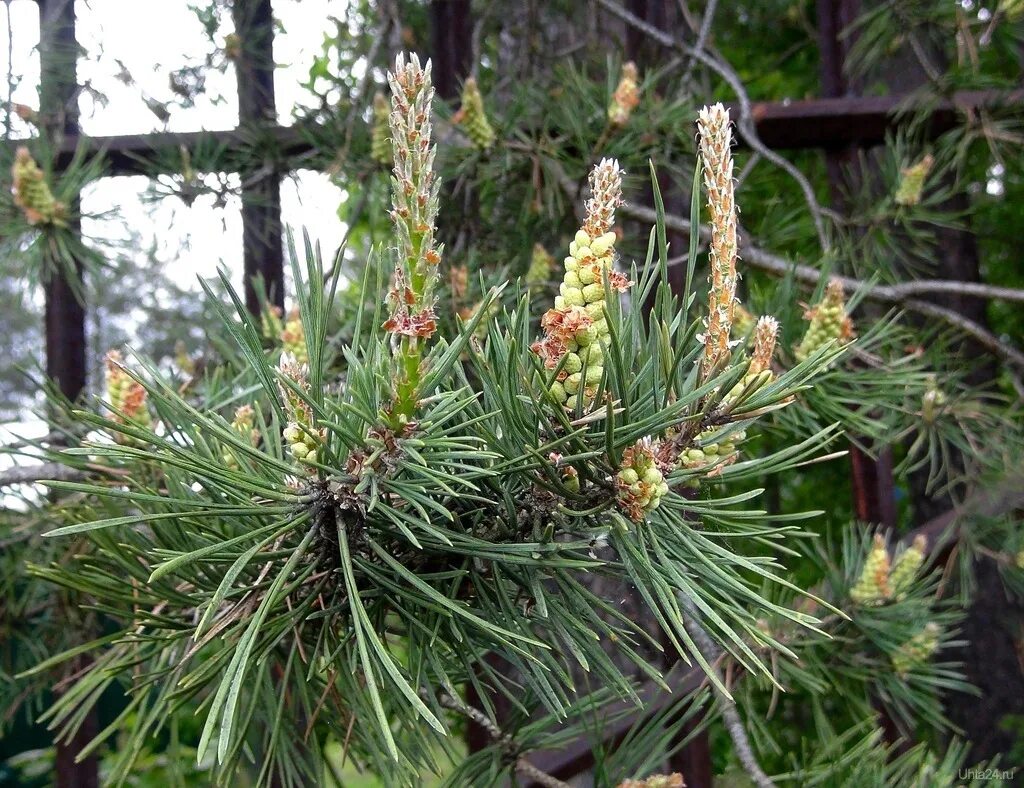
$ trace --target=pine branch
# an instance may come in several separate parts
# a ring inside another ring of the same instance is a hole
[[[52,462],[26,466],[13,467],[0,474],[0,488],[21,484],[33,483],[45,480],[54,480],[71,481],[85,479],[88,474],[83,470],[68,467],[59,463]]]
[[[689,46],[631,13],[613,0],[596,0],[603,8],[631,26],[664,45],[675,48],[691,58],[700,61],[720,75],[736,93],[740,108],[740,116],[737,121],[738,128],[752,150],[788,172],[800,186],[812,215],[822,248],[826,252],[830,248],[822,220],[823,210],[817,201],[810,183],[793,164],[765,146],[757,134],[752,118],[750,99],[736,73],[726,64],[703,51]],[[932,303],[909,298],[914,293],[937,292],[956,292],[986,298],[1001,298],[1015,301],[1024,300],[1024,291],[1007,288],[994,288],[983,284],[946,281],[931,283],[923,282],[889,286],[873,286],[864,293],[872,300],[901,304],[906,308],[921,314],[941,319],[972,337],[985,348],[999,357],[1024,367],[1024,353],[1001,341],[984,327],[953,310]],[[807,266],[795,266],[781,258],[775,258],[749,246],[745,246],[744,261],[781,274],[793,270],[798,279],[815,283],[821,278],[821,273]],[[652,222],[655,217],[654,211],[629,206],[624,212]],[[666,217],[666,226],[687,232],[689,223],[676,217]],[[844,291],[851,292],[865,286],[860,280],[842,278]]]
[[[515,769],[520,773],[547,788],[571,788],[568,784],[539,769],[525,757],[518,754],[518,747],[514,739],[504,731],[482,711],[467,704],[459,698],[448,693],[442,693],[439,697],[439,701],[442,706],[461,714],[484,729],[492,740],[508,753],[516,756]]]
[[[819,205],[812,186],[800,170],[788,160],[766,146],[761,140],[754,123],[750,98],[744,86],[736,73],[728,64],[700,49],[689,46],[666,32],[648,23],[624,8],[613,0],[597,0],[598,4],[629,25],[667,47],[675,48],[691,59],[699,61],[717,73],[727,82],[737,97],[740,111],[737,126],[751,150],[785,171],[794,179],[803,193],[813,220],[822,250],[828,252],[831,247],[823,217],[825,210]]]
[[[929,293],[957,293],[974,297],[1024,302],[1024,290],[953,280],[925,280],[889,285],[877,285],[852,277],[824,274],[813,266],[797,263],[751,244],[741,235],[742,263],[781,277],[792,275],[796,280],[815,288],[822,278],[838,281],[847,295],[860,293],[867,299],[880,303],[897,305],[919,314],[940,319],[970,336],[989,352],[1024,369],[1024,352],[1001,340],[982,326],[954,310],[912,297]],[[658,220],[658,214],[652,209],[627,202],[620,209],[621,214],[654,225]],[[665,227],[688,235],[693,227],[689,220],[673,214],[664,213]],[[575,197],[577,186],[567,174],[555,165],[553,169],[563,190],[571,199]],[[712,236],[711,227],[702,224],[698,229],[702,241],[709,242]]]
[[[714,676],[718,680],[711,683],[712,689],[718,698],[722,708],[723,721],[733,742],[738,757],[744,769],[759,788],[774,788],[774,784],[761,768],[754,754],[742,720],[739,715],[735,702],[718,688],[722,681],[721,676]],[[687,615],[684,625],[704,659],[711,666],[721,655],[721,651],[700,624],[698,620],[698,612],[689,599],[680,596],[680,602]],[[712,667],[712,671],[717,673],[716,669]]]
[[[998,357],[1024,368],[1024,352],[1002,341],[982,326],[952,309],[911,297],[916,294],[935,293],[959,293],[985,298],[1024,301],[1024,291],[975,283],[944,280],[909,282],[896,285],[873,285],[856,278],[831,275],[827,279],[840,281],[846,294],[861,293],[869,300],[901,306],[916,313],[940,319],[974,338],[977,342]],[[778,276],[792,275],[799,281],[815,287],[826,274],[811,266],[796,263],[743,241],[741,257],[744,263]],[[645,222],[655,223],[658,217],[654,210],[633,204],[625,204],[620,213]],[[692,229],[689,220],[670,214],[664,214],[666,228],[689,234]],[[702,225],[699,229],[701,238],[706,241],[711,237],[710,227]],[[574,188],[569,180],[563,187]]]
[[[895,285],[877,286],[876,291],[894,301],[901,301],[910,297],[929,293],[965,295],[977,298],[1024,302],[1024,290],[1013,288],[990,285],[982,283],[939,279],[904,282]]]

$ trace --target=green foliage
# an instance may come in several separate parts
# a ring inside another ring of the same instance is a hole
[[[300,310],[311,361],[308,382],[288,379],[260,344],[258,330],[239,304],[236,317],[218,307],[249,368],[227,387],[204,391],[202,403],[188,401],[141,357],[136,378],[161,425],[159,433],[136,422],[80,411],[77,418],[118,439],[66,451],[137,479],[131,486],[53,481],[50,488],[83,496],[89,507],[130,507],[126,515],[82,516],[51,535],[87,534],[96,547],[71,569],[38,567],[39,576],[93,598],[109,615],[130,598],[136,613],[119,636],[101,638],[95,667],[48,714],[63,724],[100,688],[139,665],[124,721],[138,743],[184,703],[198,702],[206,718],[198,755],[216,751],[224,775],[232,773],[250,741],[263,756],[263,772],[296,783],[315,775],[322,739],[295,740],[284,732],[295,718],[317,731],[350,729],[350,755],[382,772],[398,767],[408,780],[435,761],[436,734],[448,731],[436,692],[455,692],[465,681],[514,695],[506,679],[491,670],[478,679],[472,665],[489,650],[502,654],[549,713],[562,716],[570,704],[569,662],[583,664],[619,698],[635,697],[630,683],[597,644],[607,637],[648,676],[660,675],[634,649],[648,635],[621,616],[605,622],[592,611],[612,609],[579,582],[586,571],[622,576],[637,585],[679,650],[705,662],[683,627],[674,594],[683,592],[706,614],[712,632],[745,669],[771,675],[744,639],[757,634],[750,608],[810,627],[815,619],[768,602],[757,590],[762,582],[787,586],[770,552],[741,557],[732,546],[737,539],[753,539],[767,546],[792,531],[793,514],[763,522],[764,512],[744,506],[757,491],[696,498],[670,493],[663,507],[638,526],[619,514],[611,478],[623,451],[645,435],[659,436],[686,422],[703,424],[743,364],[700,386],[685,359],[697,326],[683,319],[663,284],[657,292],[665,318],[646,326],[640,299],[656,285],[654,266],[632,272],[638,283],[629,310],[609,302],[613,339],[606,370],[610,408],[576,420],[544,395],[546,374],[529,346],[532,334],[525,305],[493,320],[482,352],[468,342],[482,313],[450,342],[441,339],[426,354],[416,427],[396,433],[380,418],[392,393],[378,316],[354,329],[352,344],[344,349],[345,382],[340,391],[326,376],[338,360],[324,355],[331,305],[319,260],[310,252]],[[324,432],[323,451],[309,470],[291,463],[280,436],[285,411],[278,390],[298,398]],[[724,423],[750,424],[744,413],[774,409],[835,355],[821,352],[737,405]],[[742,485],[756,475],[786,470],[815,450],[829,430],[758,461],[736,463],[721,471],[720,482]],[[240,400],[256,407],[257,448],[231,431],[224,409]],[[580,475],[581,489],[567,489],[556,469],[571,467]],[[592,547],[606,540],[619,559],[601,558]],[[130,745],[117,766],[127,771],[139,744]],[[694,527],[696,516],[716,525],[714,534]],[[281,680],[293,690],[277,699],[272,687]],[[237,459],[237,468],[224,465],[226,449]],[[695,476],[682,470],[676,484]]]
[[[431,218],[439,196],[435,270],[424,266],[434,220],[393,233],[387,222],[392,200],[379,163],[371,160],[373,117],[368,98],[383,84],[379,43],[400,32],[367,3],[352,4],[312,63],[311,108],[298,127],[314,149],[303,164],[328,168],[346,188],[347,248],[327,267],[308,240],[293,258],[298,321],[285,341],[244,308],[227,280],[206,284],[206,299],[134,343],[144,349],[127,364],[148,421],[103,403],[80,403],[63,449],[44,441],[24,451],[61,464],[76,479],[51,482],[52,501],[33,497],[2,522],[5,643],[0,706],[37,717],[48,701],[43,692],[84,654],[93,662],[41,717],[70,734],[103,693],[123,695],[125,708],[89,751],[101,752],[111,785],[192,779],[203,784],[357,784],[355,773],[379,775],[387,784],[421,784],[436,774],[449,785],[491,784],[508,776],[517,758],[582,736],[595,743],[595,782],[612,785],[658,772],[698,713],[716,742],[717,763],[733,785],[749,784],[720,719],[733,700],[761,763],[777,781],[808,785],[957,785],[967,748],[938,742],[951,733],[943,702],[967,691],[954,651],[969,590],[971,558],[995,557],[1007,587],[1020,595],[1023,550],[1011,517],[965,519],[956,592],[944,593],[939,566],[925,565],[863,605],[850,597],[861,578],[872,534],[850,523],[842,466],[834,461],[850,442],[872,453],[893,447],[899,486],[960,499],[1016,468],[1022,443],[1009,366],[1002,393],[980,386],[958,333],[871,304],[877,284],[912,282],[933,273],[950,231],[974,223],[992,282],[1017,285],[1010,266],[1018,236],[1019,119],[1008,109],[969,118],[927,144],[915,112],[873,153],[854,156],[841,184],[832,182],[817,153],[790,154],[819,201],[834,197],[842,213],[823,212],[825,249],[796,180],[749,152],[737,152],[743,229],[761,245],[822,272],[817,287],[804,276],[768,277],[742,261],[742,299],[752,318],[770,314],[782,322],[769,377],[750,370],[756,338],[735,326],[729,363],[702,377],[706,252],[696,234],[671,234],[664,205],[700,224],[700,179],[694,177],[693,117],[705,97],[733,98],[720,74],[667,59],[639,71],[639,104],[624,123],[609,124],[607,108],[622,65],[599,24],[579,54],[511,62],[494,13],[484,13],[474,40],[475,78],[496,137],[474,145],[440,102],[436,166],[446,187],[421,190]],[[616,272],[634,282],[620,298],[603,295],[599,397],[577,397],[572,408],[551,401],[563,372],[585,356],[547,366],[532,348],[554,291],[518,285],[537,244],[564,251],[578,227],[586,173],[602,156],[624,165],[627,200],[656,207],[655,226],[621,218]],[[720,9],[709,53],[728,60],[755,98],[791,98],[817,90],[808,2]],[[936,3],[870,9],[857,21],[852,74],[880,93],[887,81],[878,71],[906,44],[976,41],[984,32],[975,18]],[[243,129],[241,150],[204,145],[169,154],[155,196],[227,198],[230,183],[207,172],[252,171],[278,159],[276,140],[256,129]],[[924,105],[952,89],[1015,85],[1011,25],[992,25],[992,46],[959,60],[927,86]],[[706,685],[642,717],[617,745],[603,744],[603,731],[637,707],[651,709],[650,689],[667,690],[666,664],[677,653],[696,666]],[[18,227],[20,274],[44,277],[47,241],[59,260],[84,259],[79,235],[61,230]],[[802,344],[812,312],[822,302],[830,274],[861,278],[844,289],[851,334]],[[416,340],[381,327],[396,314],[390,271],[403,259],[419,316],[433,310],[437,334]],[[193,370],[164,364],[169,338],[215,314],[210,347]],[[468,755],[455,740],[471,712],[496,717],[495,697],[511,708],[491,746]],[[634,588],[660,635],[593,588],[594,579]],[[654,470],[669,489],[657,506],[624,507],[624,490]],[[551,38],[530,42],[530,53],[555,46],[574,4],[542,4]],[[55,185],[70,194],[103,170],[78,159]],[[195,10],[218,47],[227,6],[219,1]],[[423,35],[425,6],[399,3],[407,41]],[[1011,341],[1020,336],[1018,315],[998,301],[988,311]],[[687,623],[705,628],[722,654],[698,649]],[[208,65],[221,69],[244,42],[227,40]],[[882,740],[879,713],[914,747]],[[120,344],[123,326],[103,324],[100,345]],[[1006,200],[983,190],[997,163]],[[238,430],[240,408],[252,408],[252,424]],[[94,274],[98,292],[111,288],[108,273]]]

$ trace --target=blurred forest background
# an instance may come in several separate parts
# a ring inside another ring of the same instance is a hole
[[[600,156],[617,156],[627,172],[625,223],[645,229],[627,233],[620,254],[642,261],[654,204],[647,162],[655,163],[668,215],[676,283],[685,275],[696,112],[705,102],[726,101],[737,124],[737,179],[742,196],[741,299],[753,314],[778,314],[792,346],[803,332],[801,302],[817,303],[829,273],[855,279],[858,332],[867,336],[896,309],[904,354],[933,370],[932,388],[966,404],[946,432],[917,430],[922,403],[901,400],[884,419],[859,421],[856,401],[842,417],[854,438],[850,458],[792,474],[766,491],[773,509],[829,508],[814,529],[833,540],[850,521],[870,522],[902,535],[923,528],[934,543],[969,500],[969,523],[939,553],[967,609],[958,656],[978,695],[951,693],[944,710],[978,762],[1002,754],[1007,765],[1024,762],[1024,619],[1016,592],[1023,553],[1018,521],[1024,487],[1015,431],[1024,390],[1023,236],[1024,225],[1024,3],[1017,0],[793,0],[728,3],[698,0],[421,0],[132,3],[109,0],[5,0],[0,9],[2,171],[9,172],[25,139],[74,211],[80,242],[40,251],[6,187],[0,201],[0,429],[8,442],[43,434],[48,345],[45,314],[56,281],[81,272],[87,394],[102,392],[104,352],[127,343],[179,377],[216,362],[225,338],[197,281],[224,267],[258,312],[260,294],[245,274],[260,275],[272,302],[285,307],[292,285],[282,266],[281,226],[307,229],[349,282],[358,281],[372,245],[388,237],[388,178],[375,144],[374,98],[397,51],[412,50],[432,59],[438,95],[439,162],[445,193],[439,224],[447,249],[450,312],[470,315],[488,285],[527,276],[541,246],[560,258],[585,172]],[[0,717],[0,761],[49,741],[14,703],[10,718]],[[48,63],[39,39],[73,18],[78,32],[71,86],[59,86],[68,52]],[[713,730],[688,757],[727,771],[723,733]],[[466,121],[467,81],[478,86],[495,141]],[[0,581],[12,597],[25,556],[3,542],[9,572]],[[22,612],[0,600],[0,635],[12,638]],[[0,784],[49,772],[15,763],[0,769]],[[637,97],[618,119],[608,109],[630,78]],[[5,501],[15,513],[32,492],[6,486]],[[4,665],[0,677],[18,694],[14,665]],[[39,95],[49,67],[58,98]],[[156,755],[148,783],[163,780]],[[958,283],[949,288],[920,286],[934,280]],[[886,394],[903,390],[895,376]]]

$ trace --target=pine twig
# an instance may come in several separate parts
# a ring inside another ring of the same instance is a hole
[[[704,10],[694,47],[695,51],[703,51],[709,38],[712,25],[717,10],[718,0],[708,0]],[[681,82],[685,83],[689,81],[694,67],[697,61],[696,58],[691,58],[688,63],[681,77]],[[680,4],[681,10],[685,4],[681,2]]]
[[[492,740],[510,754],[516,756],[515,767],[517,772],[548,788],[571,788],[568,784],[541,770],[533,764],[524,756],[518,754],[515,740],[503,730],[481,710],[471,706],[452,694],[446,692],[440,694],[438,700],[442,706],[461,714],[484,729]]]
[[[810,183],[800,170],[788,160],[766,146],[760,139],[754,122],[749,95],[735,71],[727,64],[702,50],[691,47],[668,33],[648,23],[612,0],[597,0],[598,4],[616,17],[665,46],[677,49],[685,55],[702,63],[717,73],[725,80],[736,95],[740,109],[737,126],[749,147],[763,158],[787,172],[799,186],[810,210],[822,250],[828,252],[831,248],[823,217],[826,211],[819,204]]]
[[[940,319],[970,336],[986,349],[998,357],[1024,368],[1024,352],[1002,341],[982,326],[952,309],[913,297],[927,293],[956,293],[978,297],[1019,301],[1024,301],[1024,291],[976,283],[947,280],[938,280],[902,283],[897,285],[874,285],[856,278],[841,276],[827,276],[831,280],[838,280],[847,294],[858,292],[869,300],[901,306],[916,313]],[[741,245],[743,263],[778,276],[792,275],[797,280],[813,287],[826,275],[812,266],[796,263],[743,241]],[[657,214],[653,209],[626,203],[620,213],[652,224],[657,221]],[[689,234],[692,228],[689,220],[672,214],[664,214],[666,228]],[[699,229],[700,237],[705,241],[710,238],[710,228],[703,225]]]
[[[719,689],[718,685],[722,683],[721,677],[716,675],[717,682],[712,682],[712,688],[721,703],[723,721],[732,740],[738,757],[744,769],[759,788],[774,788],[775,784],[762,770],[755,756],[743,723],[734,701]],[[699,623],[697,610],[689,599],[680,596],[680,603],[687,615],[683,624],[697,648],[710,666],[721,656],[721,651],[714,643],[706,631]],[[713,667],[710,669],[717,674],[718,670]]]
[[[87,478],[87,473],[83,470],[68,467],[59,463],[52,462],[23,466],[12,467],[0,474],[0,488],[21,484],[25,484],[48,480],[72,481]]]
[[[516,766],[517,771],[547,788],[572,788],[569,784],[558,779],[536,767],[524,757],[520,757],[517,761]]]

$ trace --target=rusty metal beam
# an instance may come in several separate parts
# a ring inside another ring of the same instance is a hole
[[[752,112],[762,141],[770,147],[780,149],[839,149],[852,145],[870,147],[884,142],[886,135],[894,130],[902,115],[920,110],[913,100],[904,96],[841,96],[794,101],[752,103]],[[1024,90],[1009,91],[961,91],[952,97],[932,103],[921,129],[932,139],[955,127],[962,116],[982,108],[1011,108],[1024,113]]]
[[[899,96],[871,97],[842,96],[794,101],[753,102],[752,112],[759,135],[766,145],[779,150],[836,149],[851,146],[870,147],[884,142],[886,134],[894,130],[903,113],[915,111],[915,104],[910,98]],[[209,150],[219,146],[229,150],[247,149],[252,143],[251,132],[243,129],[181,133],[158,133],[109,137],[66,137],[61,145],[57,159],[58,168],[69,163],[78,145],[84,145],[90,153],[106,156],[108,175],[153,174],[161,169],[160,162],[179,161],[181,147],[194,151],[203,147]],[[1024,113],[1024,90],[1010,91],[965,91],[931,105],[922,127],[928,136],[935,137],[955,126],[959,117],[982,108],[997,109],[1002,108]],[[278,157],[286,161],[315,151],[317,137],[323,137],[323,129],[314,124],[290,126],[269,125],[260,131],[276,148]]]

